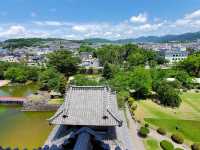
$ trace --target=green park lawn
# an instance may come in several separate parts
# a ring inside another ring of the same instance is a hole
[[[200,142],[200,93],[196,93],[186,92],[188,93],[183,93],[181,96],[183,101],[180,107],[175,109],[163,107],[155,103],[150,100],[146,100],[137,102],[138,103],[138,107],[135,113],[135,115],[136,119],[141,121],[143,122],[147,122],[156,128],[161,127],[167,130],[169,134],[177,132],[181,133],[184,137],[187,143],[198,142]]]
[[[48,104],[52,104],[53,105],[54,104],[59,105],[63,104],[64,100],[63,98],[59,98],[57,99],[51,99],[48,103]]]
[[[152,138],[148,138],[144,140],[145,149],[148,150],[161,150],[160,145],[159,147],[159,142],[156,140]]]

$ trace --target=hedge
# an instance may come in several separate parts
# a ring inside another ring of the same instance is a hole
[[[149,133],[149,129],[145,127],[141,127],[139,131],[139,135],[142,137],[147,137],[147,136]]]
[[[149,124],[147,123],[145,123],[145,127],[148,128],[149,126]]]
[[[175,150],[183,150],[185,149],[179,148],[175,148]]]
[[[163,150],[174,150],[174,147],[172,143],[166,140],[164,140],[160,142],[160,145]]]
[[[191,145],[191,149],[194,150],[200,150],[200,143],[195,143]]]
[[[158,127],[157,132],[162,135],[166,135],[166,133],[165,129],[161,128],[159,128]]]
[[[182,144],[184,141],[183,137],[179,134],[173,134],[171,137],[171,139],[175,142],[179,144]]]

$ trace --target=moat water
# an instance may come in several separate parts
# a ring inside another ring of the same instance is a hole
[[[51,117],[52,116],[54,112],[20,112],[21,106],[13,105],[0,105],[0,146],[4,147],[5,148],[7,147],[23,149],[25,148],[30,149],[37,148],[43,145],[45,141],[45,140],[52,129],[52,126],[49,126],[47,119]],[[24,85],[20,85],[1,87],[0,90],[0,96],[16,96],[21,97],[26,96],[37,91],[38,87],[37,84],[33,83],[34,84]]]

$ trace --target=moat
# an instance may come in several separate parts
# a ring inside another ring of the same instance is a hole
[[[43,145],[48,135],[52,128],[52,127],[48,125],[47,119],[51,116],[52,116],[54,112],[23,112],[19,110],[21,110],[21,106],[13,105],[0,105],[0,132],[1,130],[0,139],[0,146],[5,147],[19,148],[21,149],[26,148],[31,149],[39,147]],[[28,95],[36,92],[38,88],[37,84],[33,83],[34,84],[24,85],[6,86],[0,88],[0,96],[28,96]]]

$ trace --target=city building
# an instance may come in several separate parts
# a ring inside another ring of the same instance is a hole
[[[82,67],[89,68],[95,68],[99,69],[97,68],[101,69],[103,67],[100,67],[100,63],[98,58],[94,58],[93,55],[93,53],[91,52],[81,52],[80,55],[81,62],[80,66]]]
[[[170,64],[184,60],[186,57],[187,59],[188,53],[187,51],[173,50],[168,51],[170,50],[166,51],[165,50],[164,56],[165,54],[165,59],[169,61]]]

